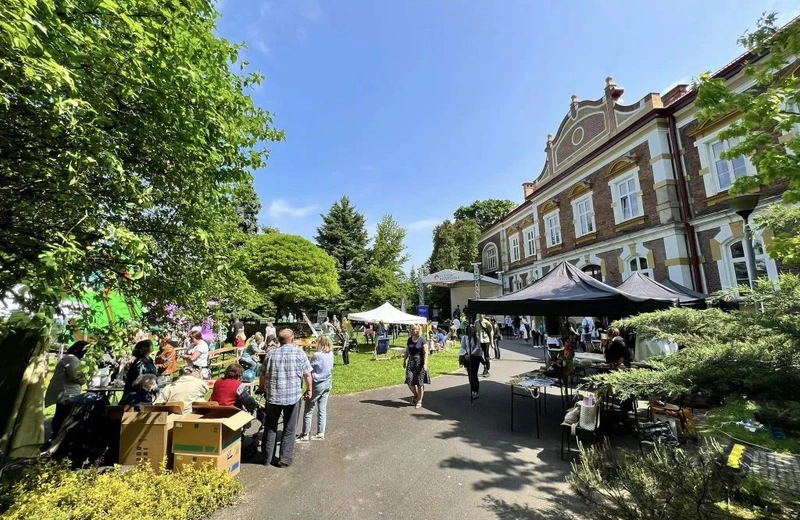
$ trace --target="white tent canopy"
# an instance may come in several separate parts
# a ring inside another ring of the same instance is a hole
[[[474,283],[474,274],[466,272],[449,269],[445,269],[434,273],[427,275],[422,278],[422,283],[429,284],[436,286],[447,287],[452,287],[458,285]],[[482,283],[486,283],[500,285],[501,283],[499,279],[481,275],[480,279]]]
[[[383,322],[387,324],[398,324],[402,325],[417,324],[427,324],[427,318],[405,313],[387,302],[382,305],[374,309],[358,313],[352,313],[348,315],[348,320],[370,323],[374,323]]]

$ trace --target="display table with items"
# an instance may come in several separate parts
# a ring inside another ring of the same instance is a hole
[[[511,390],[511,429],[514,430],[514,398],[532,399],[535,401],[534,412],[537,438],[540,438],[539,423],[539,415],[547,413],[546,402],[548,388],[559,388],[563,409],[570,398],[569,387],[566,381],[555,374],[541,370],[535,370],[514,376],[508,383]]]

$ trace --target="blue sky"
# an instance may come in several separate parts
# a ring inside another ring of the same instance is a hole
[[[432,228],[460,206],[485,197],[522,200],[521,182],[532,181],[542,169],[547,133],[554,133],[566,113],[573,92],[581,99],[599,99],[609,74],[626,90],[623,99],[630,104],[650,92],[662,92],[705,71],[716,70],[742,53],[735,40],[765,11],[782,12],[782,22],[800,11],[800,2],[784,0],[674,0],[655,4],[643,1],[475,0],[222,0],[219,34],[235,42],[247,41],[246,59],[267,78],[252,95],[257,104],[273,112],[277,126],[286,130],[287,142],[272,145],[268,168],[254,173],[262,202],[261,223],[313,239],[322,214],[344,193],[367,218],[370,231],[384,213],[390,213],[409,230],[406,241],[413,266],[423,263],[430,254]]]

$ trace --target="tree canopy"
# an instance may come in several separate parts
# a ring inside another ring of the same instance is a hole
[[[507,213],[516,207],[516,203],[510,200],[496,199],[488,199],[480,201],[476,200],[471,204],[467,206],[460,206],[454,213],[454,217],[456,221],[465,220],[473,220],[481,230],[490,226],[496,222]]]
[[[344,308],[355,308],[358,304],[360,296],[363,292],[362,285],[366,264],[366,258],[368,242],[368,236],[365,226],[365,218],[351,203],[347,195],[333,204],[327,214],[321,216],[323,220],[321,226],[317,228],[316,243],[325,251],[335,259],[339,282],[342,289],[341,304]]]
[[[0,12],[0,171],[0,292],[26,284],[30,291],[21,303],[35,309],[42,303],[55,304],[67,293],[88,285],[130,291],[135,283],[138,296],[155,311],[176,300],[189,309],[204,307],[209,299],[228,299],[245,307],[253,294],[243,276],[230,263],[238,233],[237,190],[253,181],[251,172],[263,166],[269,154],[263,142],[283,139],[266,110],[256,107],[246,91],[263,79],[258,73],[244,73],[238,46],[215,35],[215,4],[207,0],[64,0],[57,2],[4,2]]]
[[[403,264],[410,258],[404,252],[406,248],[404,241],[406,232],[391,215],[387,214],[382,217],[377,226],[374,243],[369,251],[367,260],[366,275],[363,285],[365,293],[360,302],[362,306],[373,307],[388,301],[399,305],[403,297],[408,297],[408,286],[406,282],[406,275],[403,270]]]
[[[433,235],[433,250],[429,262],[431,273],[444,269],[453,269],[472,272],[472,264],[478,257],[478,243],[481,231],[476,222],[470,219],[465,220],[446,220],[434,228]]]
[[[328,301],[341,292],[337,280],[336,261],[318,246],[300,236],[273,232],[249,237],[238,256],[240,266],[261,297],[273,305],[278,316],[289,310],[296,310]]]
[[[700,119],[712,120],[738,113],[739,118],[719,135],[720,139],[730,139],[734,145],[722,155],[728,159],[743,155],[749,158],[758,171],[755,175],[738,177],[729,191],[733,194],[742,194],[776,182],[786,182],[787,186],[782,199],[787,203],[800,202],[800,95],[800,77],[797,73],[798,66],[797,57],[800,53],[800,24],[794,22],[782,28],[775,26],[776,14],[768,14],[758,21],[756,29],[739,39],[739,43],[750,51],[749,63],[744,71],[754,82],[753,88],[740,92],[729,88],[722,78],[714,78],[709,74],[701,75],[698,87],[697,104],[701,109]],[[800,208],[775,205],[757,221],[760,226],[772,228],[776,238],[768,247],[770,254],[792,264],[800,261],[800,241],[799,234]]]

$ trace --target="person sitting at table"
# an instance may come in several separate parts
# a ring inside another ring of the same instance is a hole
[[[55,405],[55,414],[51,421],[51,441],[57,436],[64,422],[72,410],[71,400],[81,393],[82,386],[85,381],[80,371],[82,359],[87,351],[89,343],[85,341],[78,341],[69,347],[66,353],[59,361],[56,366],[45,396],[45,407]]]
[[[624,366],[630,368],[631,359],[630,358],[630,353],[623,338],[620,335],[619,328],[613,327],[609,329],[608,334],[610,341],[605,353],[606,361],[612,370],[621,368]]]
[[[233,364],[228,366],[223,377],[215,382],[209,401],[217,402],[221,406],[234,406],[252,413],[258,409],[258,404],[250,394],[247,388],[242,382],[242,378],[244,370],[242,366],[238,364]]]
[[[198,369],[204,379],[210,379],[210,374],[208,370],[209,350],[209,346],[202,336],[202,329],[199,327],[193,327],[189,334],[190,345],[183,357],[187,366],[193,367]]]
[[[177,370],[177,349],[179,345],[178,341],[171,339],[170,335],[165,335],[160,339],[159,346],[159,350],[156,355],[155,364],[157,371],[159,384],[165,384],[171,381],[173,375]]]
[[[446,345],[447,339],[443,329],[439,328],[436,335],[435,341],[435,345],[436,349],[443,349]]]
[[[140,411],[140,405],[149,405],[154,403],[159,393],[157,377],[150,373],[139,376],[136,380],[130,392],[126,394],[118,405],[132,407],[136,412]]]
[[[183,403],[184,407],[183,414],[190,413],[193,402],[202,402],[206,400],[205,395],[208,390],[208,386],[203,379],[200,371],[196,367],[186,366],[181,371],[181,376],[175,381],[165,386],[156,400],[156,403],[172,402],[179,401]]]
[[[134,346],[132,354],[133,360],[126,370],[125,383],[123,397],[132,391],[134,384],[140,376],[147,374],[157,375],[158,371],[150,355],[153,350],[153,343],[149,339],[140,341]]]
[[[257,356],[260,354],[264,353],[265,342],[263,336],[260,332],[257,332],[248,340],[247,345],[241,355],[239,362],[245,368],[257,371],[260,365],[260,360]]]
[[[563,349],[559,352],[557,356],[551,358],[551,367],[563,376],[568,376],[572,374],[574,370],[574,355],[575,357],[574,345],[571,341],[567,341],[565,344]]]

